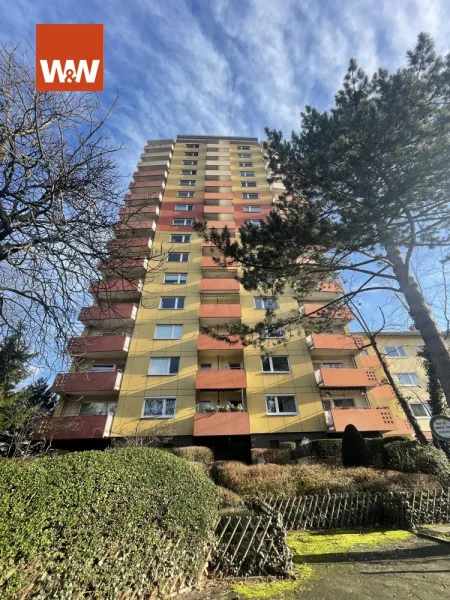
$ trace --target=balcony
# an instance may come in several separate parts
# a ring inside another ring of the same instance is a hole
[[[117,258],[119,259],[114,259],[108,262],[102,262],[99,264],[99,268],[104,274],[109,275],[113,274],[117,275],[121,274],[125,274],[130,278],[136,278],[140,276],[144,276],[147,271],[149,262],[147,258]]]
[[[170,167],[170,161],[165,158],[158,158],[156,155],[152,157],[151,155],[141,155],[140,160],[137,164],[138,169],[143,166],[149,166],[162,168],[167,169]]]
[[[88,291],[91,295],[100,300],[110,300],[115,302],[124,300],[133,301],[139,301],[142,293],[143,284],[142,280],[131,281],[117,278],[119,279],[110,279],[106,281],[93,281]]]
[[[205,204],[208,205],[207,201],[210,200],[233,200],[233,193],[227,192],[205,192],[204,196]]]
[[[210,390],[214,391],[225,390],[231,390],[246,389],[247,385],[245,369],[214,369],[210,370],[199,370],[196,374],[196,390]]]
[[[236,340],[240,339],[235,336],[229,336],[229,339],[235,341],[235,343],[231,344],[226,341],[217,340],[205,334],[198,334],[198,345],[197,347],[199,351],[229,351],[242,350],[243,346],[241,342]]]
[[[141,238],[129,238],[113,239],[108,241],[107,245],[112,254],[118,254],[121,256],[143,256],[150,253],[154,241],[151,238],[143,237]]]
[[[193,435],[198,437],[203,436],[223,436],[246,435],[250,435],[250,425],[248,412],[242,412],[238,411],[230,412],[195,413],[194,418],[194,428]]]
[[[217,215],[227,215],[232,220],[234,213],[234,205],[208,205],[204,207],[204,214],[206,219],[213,218],[217,218]]]
[[[340,297],[343,293],[343,288],[340,283],[335,281],[336,282],[323,282],[314,290],[307,294],[301,297],[304,300],[308,300],[313,302],[317,301],[321,302],[331,301],[336,299]]]
[[[79,315],[79,320],[86,325],[90,325],[93,326],[101,324],[103,326],[113,325],[117,326],[122,325],[133,325],[138,311],[138,306],[132,303],[124,303],[122,304],[115,304],[111,306],[95,306],[82,308]]]
[[[223,180],[231,180],[231,176],[232,174],[231,170],[225,170],[227,169],[219,170],[221,169],[213,170],[207,169],[205,172],[205,176],[206,180],[217,180],[222,181],[221,177],[225,179]]]
[[[124,196],[125,202],[129,205],[135,206],[145,204],[149,204],[154,205],[162,203],[162,192],[153,192],[151,193],[129,193]]]
[[[327,353],[339,353],[339,355],[359,353],[360,348],[364,346],[364,340],[362,336],[356,335],[352,335],[320,333],[313,333],[307,337],[307,342],[312,357]]]
[[[235,304],[216,303],[212,304],[200,304],[199,311],[200,324],[232,324],[239,323],[242,317],[242,309],[240,304]],[[202,323],[203,319],[207,323]]]
[[[210,220],[212,221],[208,221],[208,228],[213,228],[221,230],[222,229],[226,226],[229,229],[233,231],[235,230],[235,221],[233,220]]]
[[[299,306],[299,311],[302,316],[308,315],[308,318],[328,318],[331,320],[340,320],[346,322],[348,322],[355,318],[349,307],[334,307],[333,305],[322,311],[320,310],[324,305],[320,303],[304,303]]]
[[[230,180],[206,180],[205,183],[205,188],[214,187],[214,188],[219,187],[227,187],[231,188],[232,186],[232,181]]]
[[[43,417],[38,423],[33,434],[33,439],[58,440],[85,439],[100,439],[108,436],[109,438],[113,415],[93,415],[89,416],[81,416]]]
[[[235,279],[202,279],[200,285],[200,291],[208,293],[209,292],[221,292],[225,293],[230,292],[239,292],[240,288],[240,283]]]
[[[157,191],[159,189],[164,189],[166,184],[164,180],[157,180],[153,181],[146,181],[134,182],[130,183],[129,188],[132,193],[149,193]]]
[[[334,408],[327,412],[327,422],[330,431],[343,432],[346,426],[350,424],[354,425],[359,431],[375,431],[383,433],[393,430],[397,428],[395,421],[390,408]]]
[[[89,336],[75,337],[71,338],[68,345],[68,352],[72,355],[82,355],[86,357],[99,358],[108,358],[110,357],[125,358],[128,352],[131,340],[131,336],[127,334],[119,335]]]
[[[120,208],[119,213],[120,218],[125,222],[128,222],[128,219],[141,220],[147,220],[159,217],[160,211],[159,206],[145,206],[141,206],[129,207],[124,207]]]
[[[117,236],[122,237],[126,237],[130,238],[137,237],[148,237],[154,234],[154,232],[156,229],[156,223],[153,219],[148,221],[138,221],[122,223],[117,223],[114,227]]]
[[[226,266],[223,266],[214,261],[212,256],[202,256],[201,265],[202,269],[220,269],[218,270],[226,269],[230,269],[237,270],[237,265],[233,263],[231,258],[225,258]]]
[[[53,384],[50,391],[60,394],[104,395],[119,393],[123,372],[115,370],[113,371],[84,371],[65,373],[61,373],[57,375]]]
[[[315,371],[315,375],[318,386],[322,388],[339,389],[369,388],[378,386],[378,380],[374,370],[370,369],[352,368],[331,368],[321,367]]]

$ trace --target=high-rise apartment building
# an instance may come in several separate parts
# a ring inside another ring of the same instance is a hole
[[[92,306],[81,309],[80,320],[85,327],[82,336],[71,340],[69,350],[74,357],[72,372],[58,375],[52,388],[62,396],[54,416],[43,421],[38,433],[68,447],[102,447],[114,439],[156,435],[174,445],[206,445],[214,448],[217,458],[247,458],[251,447],[277,447],[280,442],[341,435],[348,422],[354,424],[367,435],[413,434],[397,405],[389,386],[382,385],[373,356],[360,350],[359,342],[346,334],[353,315],[347,308],[336,312],[332,332],[290,335],[280,346],[267,339],[274,352],[265,357],[257,347],[218,341],[202,333],[204,324],[225,333],[228,324],[260,322],[271,299],[244,290],[236,279],[237,265],[219,266],[212,258],[217,251],[206,243],[192,230],[195,218],[219,229],[227,226],[235,236],[246,222],[258,224],[269,213],[280,184],[267,183],[267,166],[261,144],[254,138],[198,136],[179,136],[175,139],[148,141],[133,177],[111,248],[126,246],[129,257],[114,268],[106,264],[102,270],[104,280],[91,283]],[[281,312],[312,310],[341,294],[340,284],[329,282],[302,299],[287,291],[274,307]],[[152,249],[164,248],[164,263],[156,268],[146,254]],[[97,302],[106,296],[115,303],[110,309],[99,306]]]

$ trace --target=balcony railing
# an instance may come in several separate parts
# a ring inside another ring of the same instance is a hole
[[[123,358],[128,352],[131,340],[131,336],[127,334],[120,335],[86,336],[71,338],[68,345],[68,352],[73,355],[82,355],[88,357],[114,357]]]
[[[228,279],[213,278],[215,279],[202,279],[200,285],[200,292],[239,292],[240,288],[240,283],[235,279],[226,278]]]
[[[356,388],[370,388],[378,385],[378,381],[374,369],[348,368],[331,368],[321,367],[315,371],[315,375],[317,383],[321,388],[349,389]]]
[[[228,336],[230,340],[236,341],[232,345],[226,341],[217,340],[205,334],[198,334],[198,350],[227,350],[231,351],[238,350],[242,350],[243,346],[238,337],[234,336]]]
[[[325,412],[327,423],[330,430],[337,432],[343,432],[346,426],[350,424],[354,425],[359,431],[373,431],[383,433],[393,430],[397,428],[395,421],[390,408],[371,408],[334,408]]]
[[[127,238],[111,239],[107,244],[108,247],[113,254],[117,253],[124,256],[135,256],[133,255],[143,256],[150,253],[154,241],[149,237],[142,237],[140,238]]]
[[[121,371],[116,370],[112,371],[81,371],[77,372],[61,373],[57,375],[51,388],[51,391],[60,394],[106,395],[119,392],[123,374]]]
[[[223,436],[246,435],[250,435],[250,429],[249,416],[248,412],[240,411],[200,413],[194,414],[194,430],[193,435],[197,437],[206,436]]]
[[[117,236],[124,237],[140,237],[153,235],[153,234],[156,229],[156,223],[153,219],[148,221],[140,221],[126,222],[117,223],[114,227]]]
[[[155,205],[156,206],[148,206],[122,207],[119,211],[119,215],[121,219],[148,220],[159,216],[160,210],[159,206]]]
[[[304,303],[299,306],[299,311],[302,316],[307,315],[311,318],[328,318],[331,320],[338,320],[349,321],[353,319],[354,315],[348,307],[336,307],[331,306],[321,310],[325,306],[320,303]]]
[[[80,416],[44,417],[38,422],[33,434],[33,439],[58,440],[85,439],[99,439],[109,437],[113,415],[91,415],[89,416]]]
[[[135,321],[138,309],[137,305],[130,303],[125,303],[121,304],[115,304],[110,307],[106,306],[95,306],[82,308],[79,315],[79,320],[86,324],[94,325],[99,322],[109,321],[126,322],[133,322]]]
[[[245,369],[214,369],[210,370],[199,370],[196,374],[196,390],[229,390],[246,389],[247,386],[246,373]]]
[[[116,258],[118,259],[113,259],[107,262],[100,262],[98,266],[101,271],[108,274],[114,273],[115,274],[125,274],[129,277],[135,277],[146,274],[149,262],[147,258]]]
[[[335,334],[321,333],[313,333],[307,337],[307,344],[312,354],[319,354],[324,351],[337,351],[341,354],[346,353],[353,354],[358,352],[364,345],[364,340],[362,336],[356,335]]]
[[[240,320],[242,316],[242,308],[240,304],[234,304],[217,303],[213,304],[200,304],[199,311],[199,319],[218,319],[231,321],[229,320]]]
[[[134,281],[123,279],[110,279],[105,281],[93,281],[89,289],[89,293],[100,300],[107,299],[113,301],[118,301],[125,300],[136,301],[140,299],[144,282],[140,279]]]

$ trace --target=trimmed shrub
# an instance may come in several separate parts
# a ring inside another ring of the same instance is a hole
[[[206,543],[212,536],[217,513],[217,490],[209,478],[192,465],[164,451],[147,448],[123,448],[103,452],[93,451],[67,454],[53,458],[41,458],[33,460],[0,460],[0,572],[9,576],[0,586],[0,597],[19,598],[26,588],[30,596],[42,598],[117,598],[126,592],[138,597],[147,596],[184,573],[196,580],[205,561]]]
[[[354,425],[348,424],[345,428],[342,443],[342,462],[345,467],[352,467],[367,466],[371,464],[373,459],[371,452],[364,438]]]
[[[219,508],[221,509],[241,507],[244,507],[244,500],[239,495],[232,491],[224,487],[218,486],[219,500]]]
[[[291,448],[280,448],[275,449],[269,448],[255,448],[251,450],[251,458],[252,464],[277,464],[284,465],[288,464],[294,460],[294,455]],[[294,451],[295,449],[295,442],[294,444]]]
[[[403,442],[408,441],[405,437],[397,436],[391,436],[393,437],[370,438],[364,438],[371,452],[373,459],[373,464],[378,467],[383,467],[383,454],[385,445],[393,442],[398,441]]]
[[[312,440],[312,451],[314,455],[321,459],[334,458],[341,458],[342,454],[342,439],[319,439],[317,440]]]
[[[214,455],[211,449],[207,447],[199,446],[187,446],[185,447],[173,448],[172,453],[181,458],[183,458],[191,462],[199,463],[203,465],[208,473],[210,471],[214,462]]]
[[[431,445],[424,446],[415,441],[398,441],[385,444],[383,454],[384,467],[408,473],[425,473],[438,476],[444,484],[450,483],[450,463],[443,451]]]

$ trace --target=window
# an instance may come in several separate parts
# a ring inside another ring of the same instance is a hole
[[[277,373],[282,372],[290,372],[289,360],[287,356],[270,356],[266,357],[261,357],[262,363],[262,372],[273,372]]]
[[[175,210],[180,211],[193,211],[194,207],[193,204],[176,204],[175,206]]]
[[[243,193],[242,196],[243,199],[259,199],[259,193]]]
[[[93,364],[90,368],[91,371],[101,372],[108,371],[113,371],[117,368],[115,364],[104,364],[106,365],[98,364]]]
[[[183,165],[197,165],[198,163],[198,161],[194,160],[183,160]]]
[[[170,262],[188,262],[189,260],[189,253],[169,253],[168,256],[167,261]]]
[[[181,339],[182,335],[183,327],[182,325],[156,325],[154,339],[161,339],[165,340],[170,339]]]
[[[191,191],[178,191],[177,196],[177,197],[182,198],[194,198],[195,196],[195,192]]]
[[[199,401],[197,405],[198,407],[198,412],[201,413],[205,413],[207,408],[207,407],[211,406],[211,403],[207,401]]]
[[[195,186],[196,182],[195,180],[180,180],[179,183],[180,186]]]
[[[229,369],[232,370],[242,370],[242,364],[239,362],[230,362],[229,365]]]
[[[267,330],[269,329],[265,329],[259,333],[261,334],[259,335],[260,339],[279,339],[284,337],[284,331],[282,327],[281,327],[271,331]]]
[[[267,414],[271,415],[276,414],[290,415],[294,415],[298,414],[295,395],[280,395],[274,396],[270,395],[266,397],[266,402]]]
[[[181,310],[185,308],[185,297],[161,297],[160,304],[160,309],[164,309]]]
[[[255,308],[258,309],[275,309],[279,308],[279,305],[277,301],[272,298],[274,297],[256,297],[254,298],[255,304]]]
[[[245,225],[252,225],[257,227],[261,226],[262,223],[261,220],[257,219],[259,220],[245,220]]]
[[[420,386],[420,382],[418,377],[416,373],[397,373],[398,380],[400,384],[400,385],[409,386]]]
[[[192,152],[188,151],[190,152],[184,152],[185,157],[186,156],[191,156],[196,157],[200,154],[197,152]]]
[[[354,400],[351,398],[335,398],[334,397],[333,402],[335,408],[353,408],[355,405]]]
[[[142,416],[144,418],[169,418],[175,416],[175,411],[176,397],[152,397],[150,398],[144,398],[144,404]]]
[[[385,350],[387,355],[389,358],[400,357],[406,357],[407,355],[403,347],[404,346],[385,346]]]
[[[253,167],[253,162],[239,162],[239,167]]]
[[[206,370],[208,371],[212,370],[212,363],[201,363],[200,366],[200,370]]]
[[[241,181],[241,187],[257,187],[257,183],[254,181]]]
[[[192,226],[193,219],[184,219],[176,218],[174,219],[173,220],[173,225],[182,226]]]
[[[164,283],[167,284],[186,284],[187,282],[187,273],[165,273]]]
[[[238,158],[250,158],[253,156],[249,153],[238,153]]]
[[[197,174],[197,170],[187,169],[182,169],[181,172],[182,175],[195,175]]]
[[[186,143],[185,146],[187,148],[199,148],[199,144],[191,143]]]
[[[318,368],[335,369],[345,368],[344,367],[344,363],[338,362],[323,362],[316,366],[318,366]]]
[[[410,403],[409,405],[411,409],[411,410],[415,417],[430,417],[430,415],[425,405],[420,402],[416,402],[418,403]]]
[[[262,209],[260,205],[245,205],[243,209],[245,211],[243,212],[253,213],[257,213],[262,211]]]
[[[240,150],[250,150],[250,146],[237,146],[237,149]]]
[[[172,234],[171,237],[171,243],[190,243],[191,237],[190,235],[178,234]]]
[[[253,171],[240,171],[240,176],[243,177],[253,177],[255,176],[255,172]]]
[[[168,375],[177,374],[179,370],[180,357],[172,357],[170,358],[151,358],[149,375]]]
[[[81,416],[102,415],[113,415],[115,412],[117,404],[116,402],[82,402],[79,406],[78,414]]]

